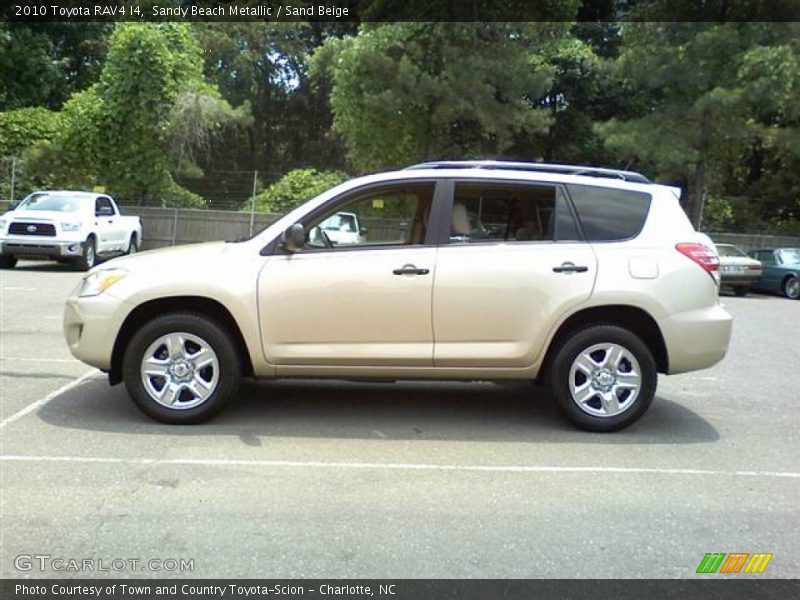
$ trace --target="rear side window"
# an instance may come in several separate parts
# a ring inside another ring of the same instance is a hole
[[[576,185],[568,185],[567,189],[573,201],[588,241],[618,241],[633,238],[641,232],[650,208],[651,198],[649,194],[618,189]]]
[[[562,191],[554,186],[542,185],[471,182],[458,182],[455,187],[450,238],[451,243],[521,242],[567,240],[579,239],[573,220]]]

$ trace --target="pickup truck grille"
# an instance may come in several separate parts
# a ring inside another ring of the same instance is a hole
[[[45,223],[23,222],[12,222],[9,227],[8,233],[15,235],[24,235],[47,236],[52,237],[56,236],[56,230],[54,224]]]

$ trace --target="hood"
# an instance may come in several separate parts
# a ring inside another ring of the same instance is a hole
[[[101,270],[109,268],[121,268],[130,271],[136,271],[152,269],[159,270],[179,269],[183,271],[198,269],[207,270],[212,262],[216,261],[230,245],[223,241],[181,245],[162,248],[142,252],[132,255],[119,257],[102,263],[92,270]]]
[[[34,210],[13,210],[2,215],[2,219],[10,220],[47,222],[74,221],[83,219],[84,215],[78,211],[56,211]]]

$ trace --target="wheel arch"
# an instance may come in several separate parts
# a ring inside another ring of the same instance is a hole
[[[787,272],[781,279],[779,289],[782,294],[785,290],[785,286],[791,278],[796,278],[800,279],[800,273],[792,272]]]
[[[569,335],[588,326],[601,324],[614,325],[626,328],[641,338],[652,354],[659,373],[669,373],[669,358],[665,340],[660,328],[655,320],[646,310],[630,305],[605,305],[586,308],[576,312],[568,317],[560,326],[551,340],[539,371],[538,379],[543,379],[548,372],[551,363],[559,347]]]
[[[207,297],[197,296],[175,296],[171,297],[154,299],[140,304],[129,313],[121,326],[113,347],[111,359],[111,366],[108,373],[110,384],[115,385],[122,381],[122,365],[125,349],[135,333],[144,323],[156,317],[171,312],[197,312],[216,322],[231,334],[232,340],[239,353],[243,368],[242,376],[252,376],[254,371],[251,357],[237,321],[226,307],[218,301]]]

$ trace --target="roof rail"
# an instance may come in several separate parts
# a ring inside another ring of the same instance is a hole
[[[613,169],[573,165],[530,162],[522,162],[491,160],[465,160],[463,161],[432,161],[409,166],[404,170],[429,169],[495,169],[566,174],[613,178],[636,183],[652,183],[645,176],[637,172]]]

